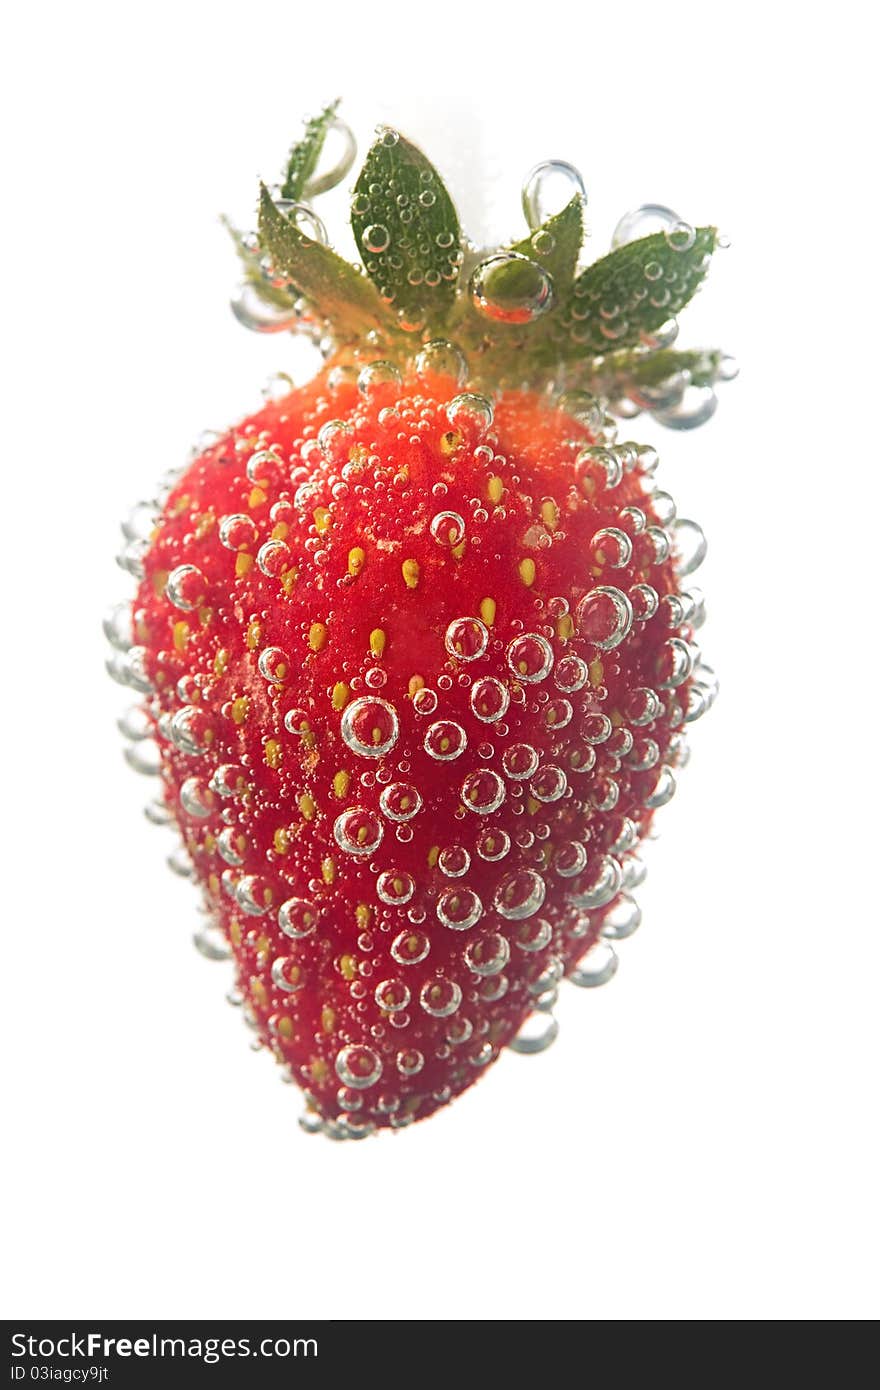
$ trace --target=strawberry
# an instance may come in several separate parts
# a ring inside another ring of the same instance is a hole
[[[197,451],[124,561],[140,579],[131,614],[133,644],[114,671],[145,695],[134,737],[149,732],[158,751],[164,806],[178,826],[212,921],[231,952],[252,1027],[309,1098],[309,1126],[345,1138],[426,1117],[476,1080],[505,1047],[537,1052],[556,1036],[552,1008],[560,978],[600,984],[614,972],[613,939],[629,935],[640,919],[630,892],[642,873],[635,851],[673,788],[686,725],[710,703],[715,687],[693,644],[701,599],[681,589],[681,574],[701,558],[701,534],[654,485],[654,449],[620,443],[600,390],[680,424],[689,418],[683,388],[705,392],[725,369],[720,354],[671,352],[667,318],[699,284],[716,235],[675,220],[578,273],[583,197],[537,227],[525,242],[481,258],[458,293],[464,251],[450,197],[422,154],[391,131],[382,133],[354,190],[353,223],[368,275],[360,276],[329,249],[306,195],[336,108],[328,108],[294,149],[282,189],[262,192],[259,238],[236,237],[249,276],[235,312],[254,328],[296,327],[333,344],[331,359],[308,386],[274,394],[261,410]],[[109,635],[127,645],[118,617]]]

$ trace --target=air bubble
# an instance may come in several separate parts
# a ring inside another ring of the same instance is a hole
[[[410,784],[402,782],[394,782],[385,787],[380,796],[380,810],[390,819],[396,822],[409,822],[422,807],[422,798],[418,790]]]
[[[334,823],[333,831],[336,842],[345,852],[359,856],[364,856],[374,852],[382,841],[384,830],[382,822],[374,812],[361,806],[353,806],[337,817]]]
[[[546,895],[546,885],[540,874],[531,869],[521,869],[510,874],[501,880],[495,898],[495,905],[499,913],[508,920],[523,920],[536,914],[543,905]]]
[[[376,1084],[382,1073],[382,1063],[377,1053],[367,1046],[361,1045],[350,1045],[340,1050],[335,1059],[335,1068],[337,1075],[344,1085],[352,1087],[357,1090],[367,1089]]]
[[[366,696],[355,700],[346,707],[342,717],[340,730],[343,740],[351,751],[362,757],[376,759],[383,757],[395,746],[399,733],[399,721],[395,708],[387,701],[376,696]]]
[[[429,726],[424,737],[424,747],[429,756],[439,761],[450,761],[460,756],[467,746],[467,735],[462,726],[451,720],[439,720]]]
[[[469,810],[480,815],[490,814],[499,808],[505,799],[505,787],[501,778],[489,769],[481,768],[471,773],[464,779],[461,789],[462,804]]]
[[[482,915],[483,909],[481,899],[474,891],[466,887],[450,887],[442,891],[436,904],[436,914],[440,922],[449,928],[458,931],[468,930],[475,925]]]
[[[494,677],[483,677],[474,683],[470,695],[470,705],[475,716],[484,723],[494,723],[502,718],[509,708],[510,696],[508,689],[502,682]]]
[[[479,619],[472,617],[462,617],[453,620],[446,629],[444,644],[448,653],[462,662],[470,662],[478,659],[484,655],[488,644],[489,636],[487,628]]]
[[[553,281],[548,272],[537,262],[515,252],[502,252],[481,262],[472,273],[469,285],[471,301],[479,313],[495,321],[519,325],[531,323],[549,310],[553,303]]]
[[[602,650],[611,650],[626,638],[633,621],[633,611],[629,599],[621,590],[611,586],[597,586],[584,596],[579,603],[576,612],[576,619],[579,635]]]
[[[536,683],[545,679],[552,669],[554,658],[551,646],[545,638],[536,633],[525,633],[513,639],[507,647],[507,660],[510,671],[519,679],[529,683]]]

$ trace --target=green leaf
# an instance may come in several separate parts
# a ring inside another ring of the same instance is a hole
[[[281,188],[281,197],[293,201],[299,201],[305,196],[307,184],[315,172],[327,132],[339,106],[339,99],[328,105],[318,116],[306,121],[304,138],[294,145],[289,156],[284,181]]]
[[[569,341],[564,345],[566,358],[605,354],[638,344],[643,334],[650,335],[688,303],[704,277],[717,239],[716,228],[706,227],[696,230],[692,246],[676,250],[662,232],[628,243],[586,268],[576,279],[565,313]]]
[[[387,129],[371,148],[355,186],[352,208],[352,228],[364,265],[403,328],[441,327],[455,296],[461,259],[460,228],[454,205],[436,169],[416,147],[395,132]]]
[[[245,279],[252,285],[261,299],[265,302],[279,308],[293,308],[296,296],[289,291],[272,285],[264,278],[260,264],[261,251],[250,246],[243,233],[235,227],[227,217],[221,216],[220,221],[229,234],[241,263]]]
[[[583,198],[576,194],[562,211],[548,219],[526,238],[507,248],[541,265],[550,275],[553,281],[556,304],[564,302],[573,286],[576,266],[584,237]]]
[[[364,335],[372,330],[392,327],[384,307],[372,283],[353,266],[327,247],[306,237],[276,206],[267,188],[260,185],[259,236],[262,247],[278,270],[289,276],[297,291],[330,326],[337,341],[342,342]]]

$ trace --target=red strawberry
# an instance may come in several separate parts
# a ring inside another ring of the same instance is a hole
[[[318,1124],[341,1136],[425,1117],[475,1080],[506,1044],[537,1051],[555,1035],[551,1006],[562,975],[596,984],[611,973],[615,957],[599,939],[625,936],[639,921],[629,890],[640,877],[633,851],[671,791],[685,724],[712,696],[708,675],[693,677],[699,599],[680,591],[675,552],[695,529],[670,530],[675,508],[653,483],[654,450],[613,443],[613,425],[593,394],[555,395],[507,386],[513,362],[526,378],[551,379],[580,310],[597,302],[572,279],[567,317],[549,333],[535,297],[559,298],[564,274],[516,249],[473,273],[474,310],[452,299],[446,313],[481,369],[476,390],[461,352],[448,341],[419,342],[431,329],[389,326],[377,296],[382,358],[357,332],[311,385],[274,401],[201,452],[172,487],[136,567],[142,575],[133,611],[135,647],[122,674],[146,691],[145,712],[159,746],[165,801],[178,823],[209,910],[234,953],[239,983],[259,1036],[307,1093]],[[310,298],[311,319],[323,317],[309,256],[328,256],[264,195],[262,238],[271,253],[272,314],[294,295],[277,266]],[[442,202],[445,192],[418,152],[409,147],[389,187],[406,188],[407,169]],[[593,372],[627,372],[632,396],[645,387],[644,362],[661,355],[641,350],[630,363],[601,361]],[[363,239],[394,244],[374,207]],[[640,275],[658,253],[652,237],[636,262]],[[607,278],[618,293],[632,267]],[[507,262],[514,272],[488,292]]]

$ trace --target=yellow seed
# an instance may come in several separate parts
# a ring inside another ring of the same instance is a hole
[[[335,881],[336,869],[334,860],[328,856],[322,862],[321,868],[323,881],[329,885]]]
[[[184,494],[178,498],[174,505],[173,510],[174,515],[180,515],[190,506],[190,498],[188,494]]]
[[[372,910],[367,904],[361,903],[356,907],[355,914],[357,925],[361,931],[366,930],[369,926],[372,915]]]
[[[332,524],[332,517],[328,508],[324,507],[317,507],[313,513],[313,517],[316,528],[319,534],[323,534],[329,529]]]
[[[369,453],[365,445],[359,443],[352,446],[349,452],[349,462],[361,467],[368,461]]]
[[[281,578],[281,584],[284,591],[289,598],[296,582],[297,574],[296,568],[292,566],[283,571]]]
[[[333,688],[331,696],[331,702],[334,709],[340,711],[345,708],[350,696],[350,690],[347,684],[343,682],[337,682]]]
[[[187,622],[181,620],[173,624],[173,644],[176,651],[183,652],[186,646],[190,630]]]
[[[243,578],[249,573],[253,565],[253,557],[249,554],[245,552],[240,552],[236,554],[235,569],[235,573],[238,578]]]
[[[209,890],[212,894],[219,892],[220,882],[219,876],[213,873],[209,875],[208,882]],[[208,837],[206,837],[205,849],[208,849]]]
[[[329,1074],[329,1067],[326,1061],[322,1058],[317,1057],[310,1060],[309,1067],[309,1071],[312,1078],[316,1084],[320,1084],[326,1079]]]
[[[550,530],[556,530],[558,525],[559,517],[559,510],[557,505],[553,499],[546,499],[542,502],[541,509],[541,516],[545,526]]]
[[[595,688],[603,684],[604,678],[604,667],[602,662],[599,658],[595,658],[589,663],[588,670],[589,678],[591,685]]]
[[[441,435],[439,443],[440,450],[444,455],[448,456],[453,454],[463,441],[463,436],[459,431],[450,430]]]
[[[365,551],[359,547],[354,547],[349,551],[348,558],[348,571],[350,575],[357,576],[361,571],[365,563],[366,558]]]
[[[299,796],[298,805],[301,813],[305,820],[313,820],[316,808],[314,800],[307,792]]]
[[[270,943],[268,937],[264,935],[257,940],[256,947],[258,960],[258,964],[262,967],[266,965],[270,947]],[[298,972],[298,967],[294,967],[290,972],[291,978],[297,970]]]
[[[536,568],[534,560],[530,557],[525,557],[519,564],[518,568],[520,577],[523,583],[527,587],[531,587],[534,583],[536,575]]]
[[[254,486],[251,491],[248,498],[248,508],[254,509],[264,504],[267,499],[267,495],[261,486]]]
[[[529,815],[535,815],[540,809],[540,803],[533,797],[529,796],[526,800],[527,810]]]
[[[276,853],[280,855],[285,855],[289,852],[290,844],[290,835],[288,830],[284,827],[280,827],[274,832],[273,841],[273,847]]]
[[[289,530],[288,524],[284,522],[280,522],[276,524],[271,533],[271,538],[275,540],[284,540],[288,534]]]
[[[492,598],[485,598],[481,600],[479,608],[481,619],[487,627],[491,627],[494,623],[496,615],[497,609],[496,601]]]
[[[216,653],[213,667],[214,673],[218,677],[222,675],[228,665],[229,655],[226,649],[222,648]]]
[[[204,839],[204,849],[209,853],[213,853],[216,846],[216,837],[210,832],[206,832]]]
[[[565,614],[558,620],[557,627],[557,635],[560,640],[567,641],[572,637],[574,630],[574,625],[573,620],[570,614]]]
[[[614,709],[610,714],[609,717],[613,726],[617,728],[622,726],[624,722],[623,717],[619,710]]]
[[[355,956],[348,954],[344,954],[340,959],[339,965],[342,974],[345,979],[350,982],[356,977],[357,971],[357,966]]]
[[[160,570],[153,576],[153,588],[157,596],[163,597],[169,574],[168,570]]]
[[[501,501],[504,488],[503,481],[498,475],[494,475],[489,478],[487,486],[487,494],[490,501],[496,505]]]
[[[240,920],[233,918],[230,923],[229,931],[232,942],[237,948],[241,945],[242,935],[242,929]]]
[[[234,723],[238,725],[243,724],[248,715],[250,704],[248,697],[240,696],[232,700],[231,715]]]
[[[283,756],[283,749],[281,744],[275,739],[268,739],[265,745],[264,752],[264,759],[266,763],[271,769],[276,770],[280,767]]]
[[[429,849],[427,859],[429,868],[433,869],[436,865],[438,861],[440,852],[440,846],[434,845]]]
[[[385,649],[387,639],[384,630],[380,628],[376,628],[370,633],[369,642],[371,653],[376,657],[381,657]]]
[[[467,546],[467,539],[465,538],[452,548],[452,555],[457,560],[461,560],[466,552]]]
[[[262,625],[256,618],[249,623],[246,635],[246,644],[249,650],[255,650],[261,645],[263,630]]]
[[[404,1102],[403,1109],[404,1114],[409,1116],[414,1115],[421,1105],[423,1097],[420,1095],[412,1095]]]
[[[267,998],[267,993],[264,984],[258,977],[253,977],[250,982],[250,993],[255,1002],[260,1006],[265,1006]]]
[[[311,649],[315,652],[322,650],[326,644],[327,638],[327,629],[324,623],[318,622],[314,622],[309,629],[308,642]]]
[[[333,1032],[336,1020],[336,1015],[334,1010],[328,1005],[324,1005],[321,1012],[321,1025],[324,1032],[329,1034]]]
[[[279,1019],[277,1025],[277,1031],[284,1039],[289,1039],[293,1036],[294,1028],[292,1021],[288,1015],[282,1015]],[[293,975],[293,970],[290,974]]]
[[[198,617],[202,626],[208,626],[213,618],[213,609],[207,607],[203,607],[198,610]]]
[[[410,678],[408,685],[408,692],[411,699],[420,689],[425,688],[425,681],[423,677],[419,675],[415,675]]]
[[[334,775],[333,782],[333,791],[335,796],[339,799],[344,798],[347,793],[350,783],[350,774],[344,770],[340,770]]]
[[[197,539],[204,539],[209,535],[215,524],[216,520],[214,513],[209,510],[196,517],[195,522],[195,534]]]
[[[418,587],[420,575],[420,567],[418,563],[415,559],[409,558],[402,563],[402,573],[406,586],[412,590]]]

